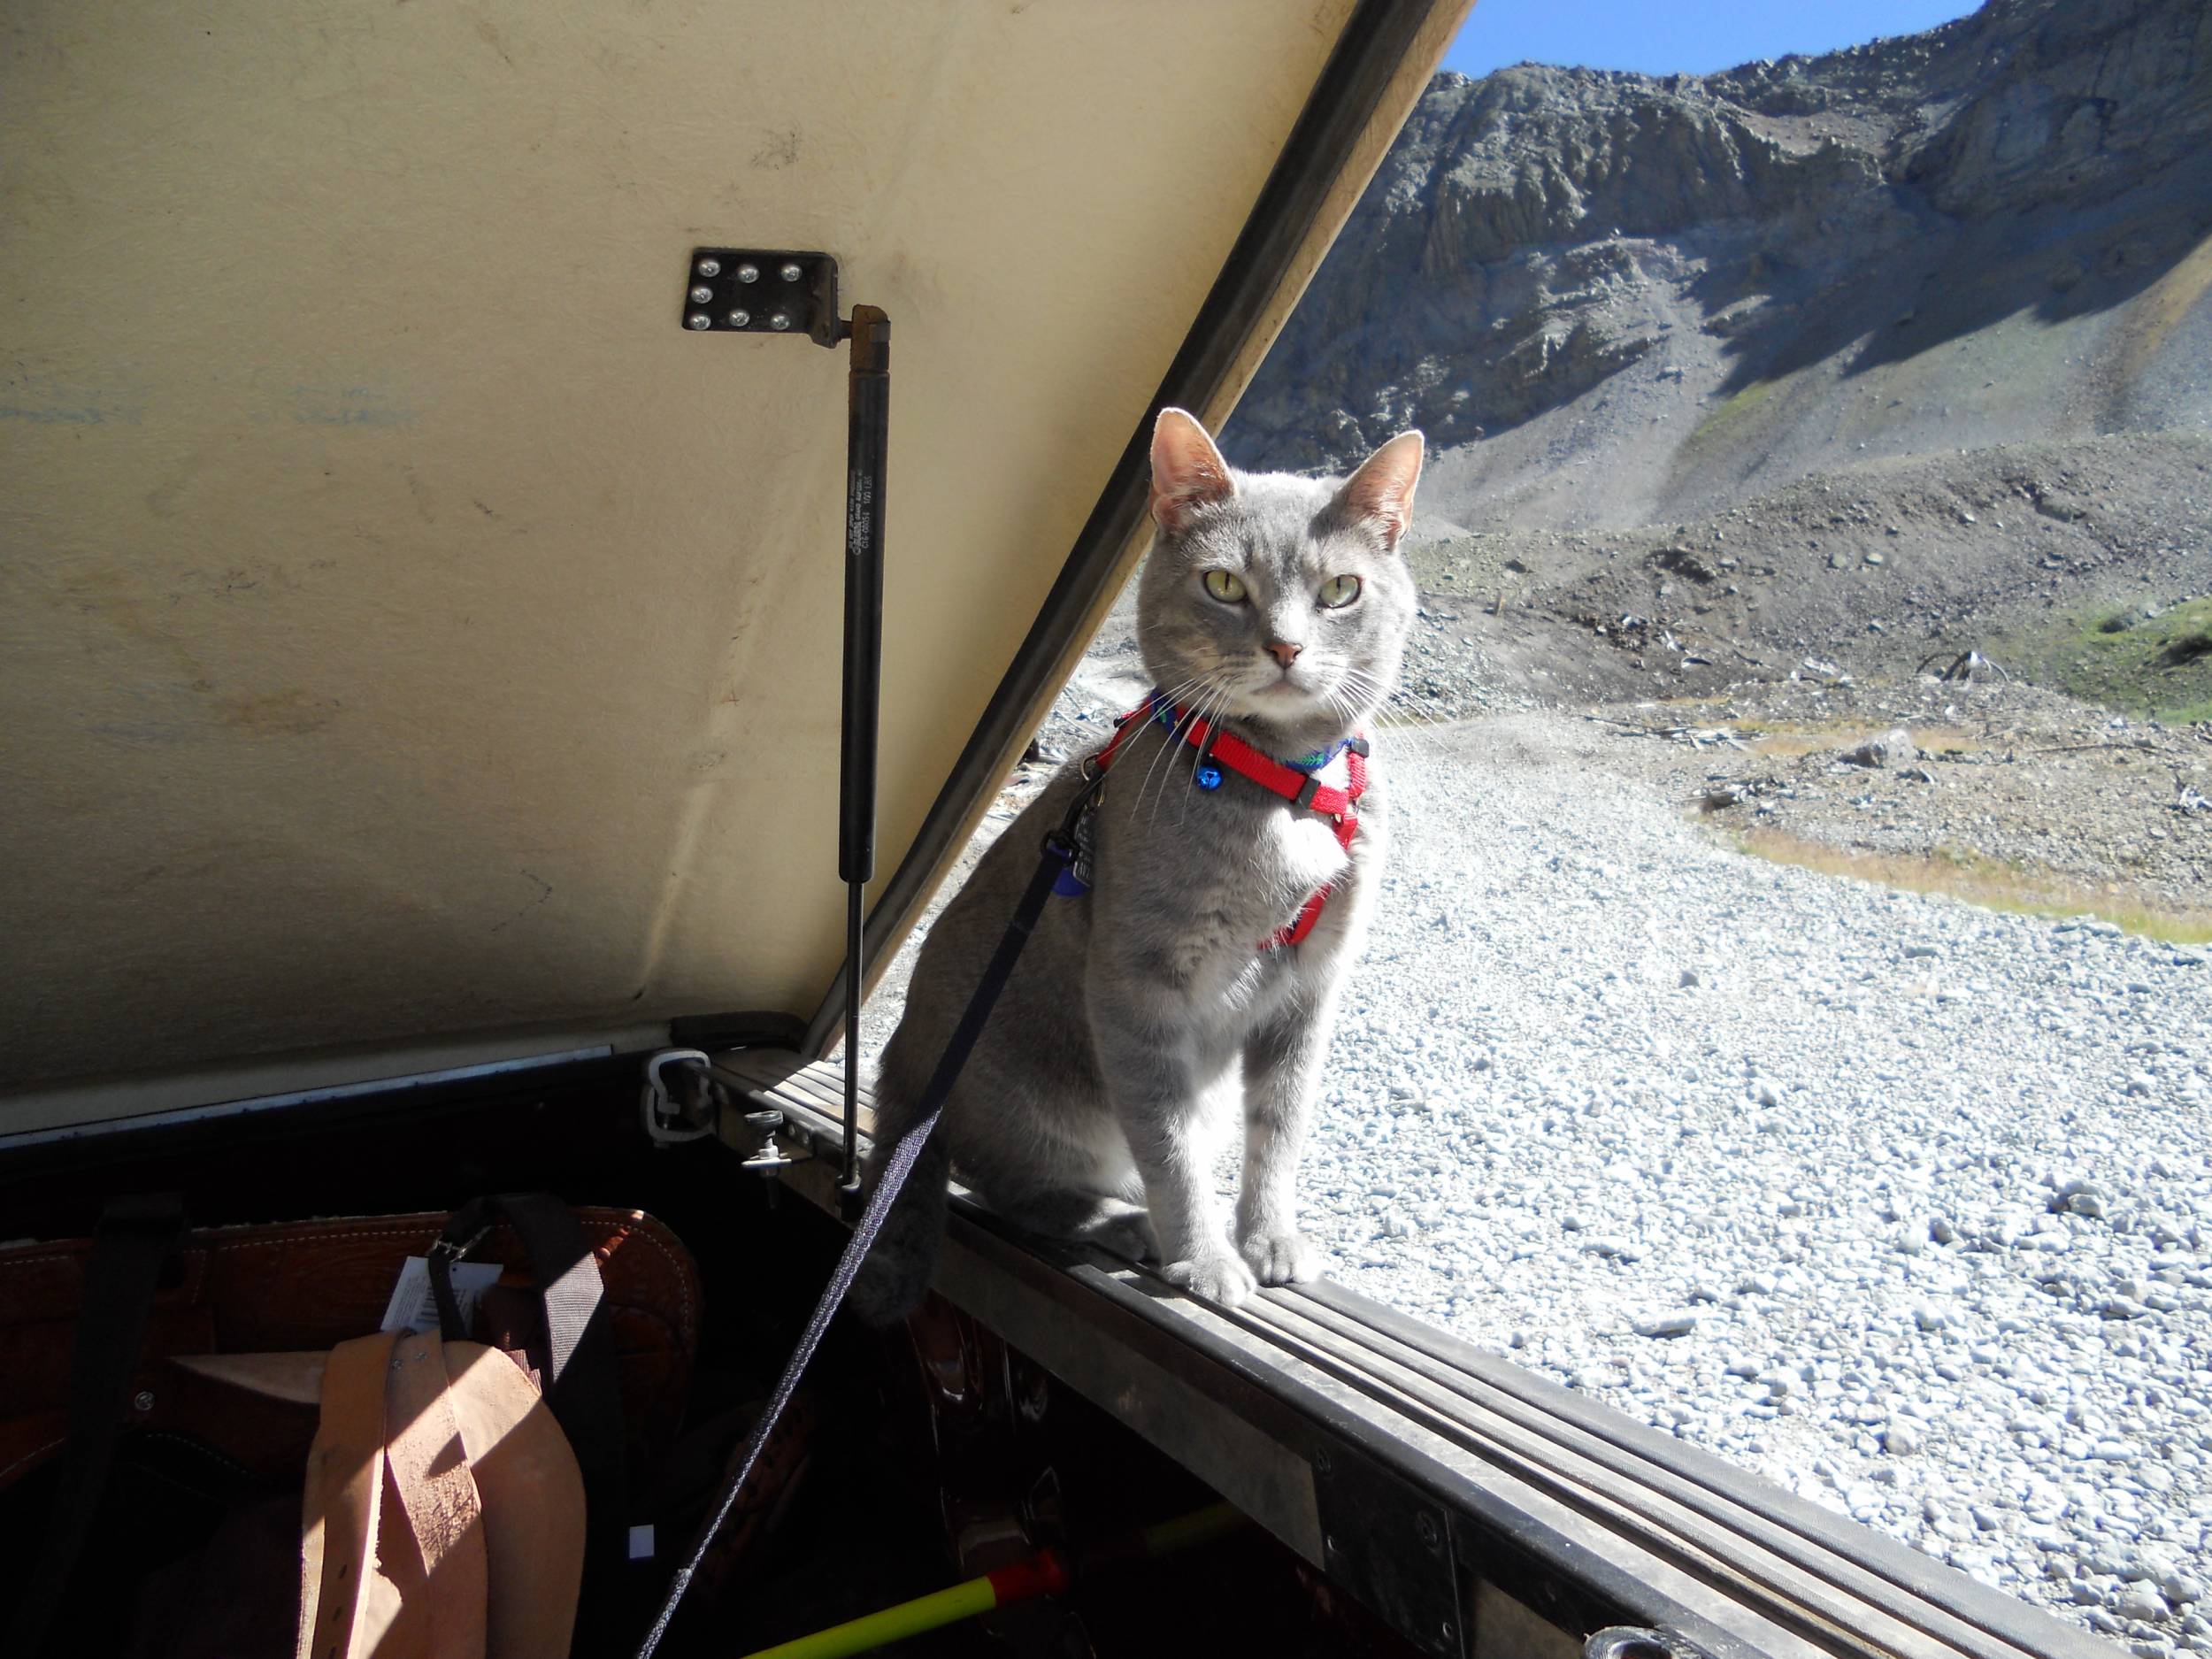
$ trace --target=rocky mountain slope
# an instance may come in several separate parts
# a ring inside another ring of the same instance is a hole
[[[1428,602],[1407,662],[1406,687],[1418,705],[1435,713],[1468,712],[1485,687],[1571,704],[1646,695],[1710,695],[1745,681],[1913,677],[1978,650],[2008,674],[2121,710],[2178,721],[2212,719],[2212,610],[2202,598],[2212,578],[2212,444],[2190,434],[2128,434],[1882,459],[1809,477],[1694,519],[1615,530],[1513,526],[1447,534],[1409,549]]]
[[[1440,449],[1423,493],[1432,526],[1604,530],[1709,517],[1805,478],[1879,461],[2128,432],[2208,434],[2212,409],[2212,8],[2200,0],[1993,0],[1974,15],[1924,35],[1693,79],[1520,66],[1475,81],[1442,73],[1425,96],[1232,423],[1226,447],[1242,465],[1337,468],[1402,426],[1421,425]]]

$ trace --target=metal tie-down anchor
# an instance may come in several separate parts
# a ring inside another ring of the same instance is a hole
[[[741,1168],[772,1178],[778,1170],[792,1164],[795,1161],[783,1151],[776,1138],[786,1121],[782,1111],[772,1109],[746,1112],[741,1118],[747,1135],[747,1149]]]

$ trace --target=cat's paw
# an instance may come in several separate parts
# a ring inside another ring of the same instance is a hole
[[[1201,1298],[1232,1309],[1252,1296],[1258,1286],[1247,1263],[1226,1249],[1219,1249],[1165,1265],[1162,1271],[1169,1281]]]
[[[1293,1229],[1280,1232],[1255,1232],[1240,1240],[1240,1252],[1262,1286],[1309,1282],[1321,1276],[1325,1263],[1322,1253],[1302,1233]]]

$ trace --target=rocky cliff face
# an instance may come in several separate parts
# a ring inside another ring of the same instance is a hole
[[[1470,526],[1498,517],[1585,528],[1713,510],[1819,470],[1947,449],[2143,428],[2203,430],[2212,407],[2212,6],[2200,0],[1993,0],[1975,15],[1930,33],[1815,58],[1789,58],[1699,80],[1519,66],[1476,81],[1440,74],[1424,98],[1232,423],[1228,449],[1242,465],[1338,468],[1403,426],[1423,426],[1440,450],[1426,504]]]

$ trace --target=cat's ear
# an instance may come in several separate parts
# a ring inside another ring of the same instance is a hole
[[[1348,479],[1339,493],[1338,501],[1348,518],[1373,524],[1383,532],[1386,546],[1394,549],[1409,523],[1414,495],[1424,460],[1425,441],[1419,430],[1411,430],[1395,436],[1375,450]]]
[[[1173,407],[1163,409],[1156,421],[1150,450],[1151,470],[1150,511],[1157,525],[1171,534],[1181,533],[1196,509],[1232,497],[1235,490],[1227,464],[1198,421],[1184,411]]]

